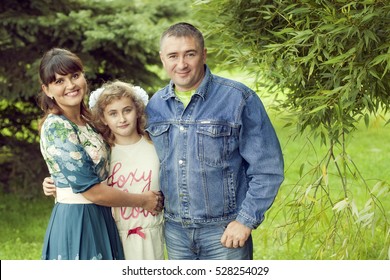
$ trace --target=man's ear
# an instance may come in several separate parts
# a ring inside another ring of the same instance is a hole
[[[162,54],[162,53],[160,50],[159,53],[160,59],[163,65],[164,68],[165,66],[164,60]]]

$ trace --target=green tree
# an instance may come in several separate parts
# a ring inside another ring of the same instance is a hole
[[[213,1],[197,1],[198,13],[212,14],[212,18],[204,18],[203,27],[208,37],[219,40],[218,48],[214,52],[224,58],[224,65],[237,65],[254,74],[258,87],[264,87],[274,100],[275,109],[283,111],[288,126],[295,124],[297,134],[310,133],[326,147],[327,151],[316,164],[309,167],[303,162],[300,171],[302,178],[297,182],[284,207],[290,208],[284,229],[288,229],[285,240],[295,236],[302,236],[302,246],[308,240],[318,240],[320,244],[313,258],[367,258],[376,250],[376,258],[389,258],[389,229],[388,212],[381,204],[380,195],[389,191],[389,182],[379,182],[373,187],[369,186],[354,163],[346,148],[348,136],[355,128],[362,117],[368,126],[371,114],[383,116],[390,109],[390,28],[390,1],[373,0],[357,1],[339,0],[335,1],[319,0],[290,1],[282,0],[217,0]],[[368,248],[363,252],[357,249],[364,241],[371,228],[372,236],[382,235],[383,244],[379,244],[379,248]],[[352,195],[353,189],[364,187],[370,195],[362,209],[358,209]],[[319,224],[327,228],[326,232],[317,232]]]
[[[84,62],[87,79],[92,90],[108,80],[121,79],[142,86],[151,94],[164,82],[159,74],[160,64],[158,53],[159,36],[164,28],[171,23],[187,15],[189,1],[171,0],[162,1],[144,0],[131,1],[121,0],[112,1],[101,0],[2,0],[0,4],[0,18],[2,26],[0,30],[0,117],[2,121],[0,125],[0,163],[1,169],[10,172],[2,172],[0,186],[7,191],[17,188],[19,193],[24,187],[27,193],[41,192],[41,181],[48,171],[42,161],[37,142],[38,138],[36,121],[40,114],[35,99],[40,90],[38,78],[38,64],[44,52],[53,47],[66,48],[78,54]],[[32,188],[32,184],[39,187]]]

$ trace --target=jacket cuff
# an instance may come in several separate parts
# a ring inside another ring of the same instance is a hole
[[[256,229],[261,223],[264,219],[260,220],[262,221],[257,221],[247,215],[245,215],[245,213],[240,212],[236,218],[236,222],[237,221],[246,226],[252,229]]]

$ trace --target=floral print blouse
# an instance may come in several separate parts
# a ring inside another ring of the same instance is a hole
[[[41,152],[48,167],[51,176],[54,182],[57,187],[71,187],[74,193],[81,193],[87,190],[94,185],[99,183],[105,180],[108,174],[109,166],[109,147],[103,140],[102,136],[93,129],[90,125],[82,126],[78,126],[62,115],[50,114],[44,122],[41,132],[40,146]]]

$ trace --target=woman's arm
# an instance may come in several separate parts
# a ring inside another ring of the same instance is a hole
[[[140,207],[144,209],[153,213],[161,212],[163,208],[163,196],[161,192],[148,191],[141,194],[136,194],[130,193],[109,187],[105,182],[95,185],[84,192],[82,194],[85,198],[96,204],[105,206],[116,207]]]
[[[114,207],[140,207],[144,209],[153,213],[161,212],[163,208],[163,196],[161,192],[156,192],[150,191],[140,194],[133,194],[129,193],[119,190],[113,188],[104,183],[100,183],[95,185],[86,191],[82,193],[85,198],[96,204],[105,206]],[[45,195],[50,196],[56,196],[56,188],[53,179],[50,177],[46,177],[42,184]]]

